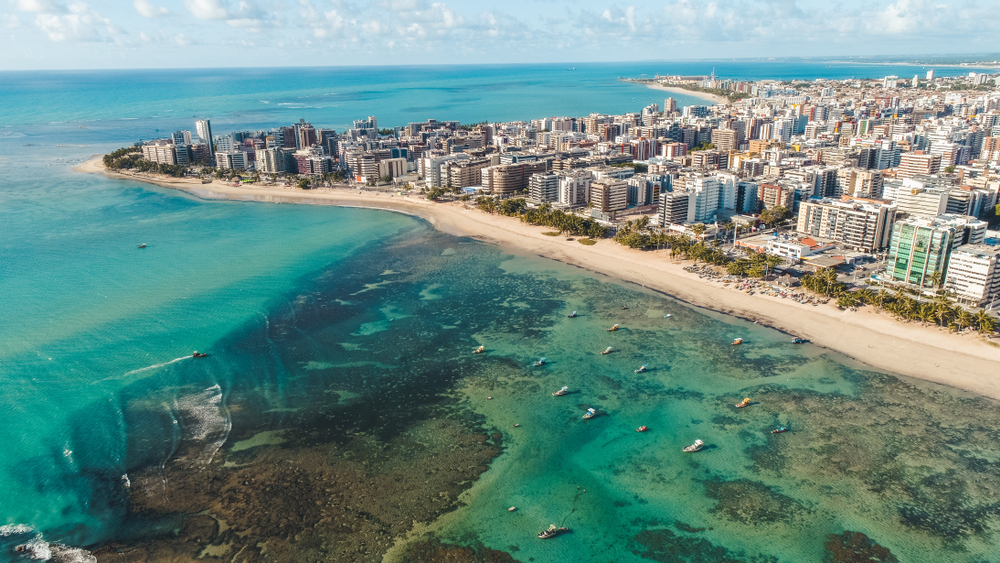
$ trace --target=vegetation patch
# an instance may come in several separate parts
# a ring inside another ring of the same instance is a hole
[[[550,232],[543,232],[542,234],[546,236],[557,236],[562,233],[556,231],[552,231]]]
[[[593,239],[588,238],[578,239],[578,243],[589,246],[595,245],[597,241]]]

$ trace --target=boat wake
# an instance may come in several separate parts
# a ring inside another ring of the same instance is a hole
[[[107,381],[115,379],[124,378],[129,376],[147,371],[158,369],[180,361],[194,358],[190,355],[186,355],[166,362],[132,370],[120,376],[114,376],[106,378],[100,381]]]

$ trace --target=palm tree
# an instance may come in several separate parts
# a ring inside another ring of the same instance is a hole
[[[935,306],[929,303],[924,303],[926,304],[921,305],[917,313],[918,318],[922,322],[924,327],[929,322],[933,322],[935,318]]]
[[[996,320],[985,311],[981,310],[975,314],[975,321],[980,333],[985,334],[991,334],[995,332],[996,324]]]
[[[965,309],[960,309],[958,313],[955,318],[956,325],[958,326],[958,330],[962,330],[963,328],[971,326],[975,321],[975,317]]]

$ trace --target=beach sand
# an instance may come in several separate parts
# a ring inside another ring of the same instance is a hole
[[[700,98],[715,104],[724,105],[728,105],[729,101],[725,97],[709,93],[695,91],[677,87],[672,87],[655,84],[645,83],[648,88]]]
[[[174,180],[143,175],[126,175],[105,171],[99,157],[73,168],[78,172],[104,174],[112,178],[131,179],[182,190],[207,199],[229,199],[250,201],[319,204],[387,209],[420,216],[445,233],[470,237],[518,252],[539,255],[658,291],[699,307],[752,320],[838,352],[877,369],[951,386],[1000,400],[1000,380],[994,376],[1000,364],[1000,347],[976,334],[957,335],[936,327],[897,321],[887,313],[878,313],[871,307],[864,307],[855,312],[843,311],[832,304],[809,306],[786,299],[742,293],[682,270],[690,261],[671,260],[667,251],[640,251],[623,247],[610,240],[600,240],[593,246],[541,234],[552,229],[527,225],[513,218],[487,214],[458,203],[433,203],[419,198],[342,189],[303,190],[279,187],[235,187],[219,182],[204,185],[198,180]]]

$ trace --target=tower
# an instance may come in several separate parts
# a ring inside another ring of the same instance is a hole
[[[211,129],[210,120],[206,119],[202,120],[196,121],[196,131],[201,142],[207,145],[212,160],[214,160],[214,152],[212,132]]]

